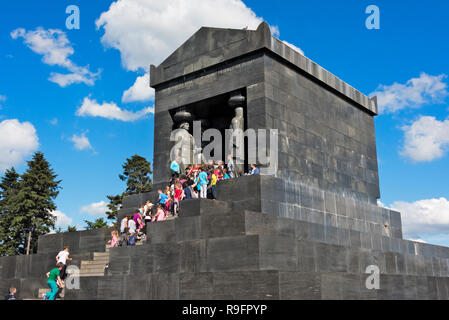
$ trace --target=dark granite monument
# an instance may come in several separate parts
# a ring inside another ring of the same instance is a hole
[[[182,201],[179,219],[148,225],[148,242],[140,246],[105,249],[106,234],[104,230],[47,235],[40,238],[38,255],[0,258],[0,291],[14,284],[22,297],[36,297],[39,289],[45,287],[44,274],[54,261],[54,257],[64,244],[70,243],[74,252],[74,265],[81,265],[81,282],[79,290],[66,290],[64,299],[449,299],[449,248],[403,240],[400,213],[376,206],[380,196],[374,124],[377,107],[376,99],[371,99],[364,95],[271,35],[268,25],[263,22],[256,31],[209,28],[201,28],[158,67],[151,66],[151,85],[156,91],[155,109],[154,188],[165,187],[169,179],[170,154],[174,142],[169,140],[173,129],[182,128],[186,137],[192,134],[192,121],[200,121],[202,130],[213,128],[223,132],[232,126],[242,126],[246,129],[277,129],[279,150],[277,166],[272,173],[262,166],[260,175],[246,176],[219,182],[217,186],[217,200],[199,199]],[[155,201],[157,195],[153,192],[126,197],[119,215],[123,217],[148,200]],[[370,270],[379,270],[379,286],[373,289],[367,281],[372,275]],[[245,143],[243,170],[247,168],[251,145]],[[101,259],[107,260],[107,267],[102,273],[91,265],[101,265]]]

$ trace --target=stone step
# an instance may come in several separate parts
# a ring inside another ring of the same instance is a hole
[[[93,273],[84,273],[80,274],[80,277],[95,277],[104,276],[104,272],[95,272],[97,273],[91,272]]]
[[[81,272],[89,270],[103,270],[105,269],[107,265],[103,264],[99,265],[90,265],[84,266],[80,269],[80,273]]]
[[[230,213],[226,210],[218,211],[211,214],[202,208],[208,205],[208,201],[202,199],[199,203],[196,199],[185,201],[200,214],[194,215],[192,209],[189,216],[180,215],[179,219],[151,224],[147,226],[148,239],[150,243],[178,242],[185,240],[201,239],[256,234],[274,234],[312,241],[343,245],[375,250],[417,255],[429,258],[436,257],[443,259],[449,259],[449,251],[443,247],[430,245],[392,237],[383,236],[381,230],[370,224],[370,232],[360,232],[343,226],[339,227],[329,221],[324,224],[279,217],[273,215],[257,212],[247,211]]]
[[[150,251],[134,255],[132,248],[127,254],[132,261],[133,255],[140,256],[147,254],[152,255],[146,264],[151,263],[154,271],[168,270],[172,271],[205,270],[224,271],[239,268],[243,270],[253,270],[269,268],[276,270],[300,270],[304,272],[316,270],[337,272],[347,272],[348,268],[357,268],[358,272],[363,273],[369,265],[377,265],[383,274],[392,274],[436,276],[449,276],[449,259],[418,255],[414,246],[409,246],[410,241],[391,238],[380,238],[380,244],[373,246],[372,239],[356,231],[350,231],[331,227],[327,229],[322,225],[287,219],[259,213],[247,212],[231,215],[237,224],[233,226],[232,219],[228,218],[226,227],[218,220],[209,220],[201,221],[204,217],[190,217],[157,224],[151,232]],[[112,252],[110,271],[119,273],[126,272],[130,261]],[[165,258],[168,262],[162,263]]]
[[[90,266],[101,265],[105,265],[109,262],[109,258],[108,261],[100,261],[96,260],[88,261],[82,261],[81,263],[81,267]]]
[[[108,258],[109,256],[109,252],[94,252],[94,259],[98,258],[102,258],[104,257]]]

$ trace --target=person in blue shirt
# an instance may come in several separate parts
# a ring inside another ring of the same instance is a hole
[[[176,159],[172,161],[171,166],[170,164],[170,169],[172,174],[172,178],[178,178],[180,174],[179,157],[176,157]]]
[[[203,168],[201,168],[198,178],[199,179],[198,183],[200,187],[200,198],[207,198],[207,191],[208,179],[208,175],[204,166]]]
[[[260,173],[259,167],[258,169],[256,166],[256,164],[251,164],[251,170],[249,171],[249,175],[259,175]]]
[[[160,188],[158,191],[159,196],[158,199],[157,204],[160,204],[163,208],[165,211],[166,207],[166,201],[168,200],[168,196],[165,194],[163,192]]]

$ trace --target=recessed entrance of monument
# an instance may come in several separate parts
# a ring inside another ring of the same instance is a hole
[[[189,126],[188,131],[194,137],[194,122],[200,122],[201,126],[201,148],[203,149],[211,143],[215,139],[212,137],[209,142],[202,133],[209,129],[215,129],[219,131],[221,135],[221,153],[216,154],[212,151],[211,156],[215,160],[220,159],[226,162],[227,157],[226,150],[226,130],[241,124],[243,130],[247,130],[246,99],[246,88],[234,91],[186,105],[170,110],[170,114],[173,120],[173,130],[179,129],[183,127],[183,123],[188,122]],[[244,163],[241,167],[241,172],[246,172],[248,168],[246,138],[244,146]],[[206,154],[205,160],[209,160]]]

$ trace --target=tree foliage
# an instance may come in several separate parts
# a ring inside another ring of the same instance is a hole
[[[122,203],[124,195],[124,193],[120,194],[122,195],[111,196],[107,196],[110,202],[107,204],[107,208],[110,210],[106,212],[107,218],[110,220],[116,219],[118,215],[118,210]]]
[[[59,193],[60,186],[59,185],[61,181],[56,180],[57,176],[54,172],[49,163],[41,152],[37,152],[33,155],[32,160],[27,162],[28,166],[26,172],[20,176],[20,180],[13,169],[7,170],[0,186],[2,197],[1,203],[0,230],[1,255],[25,254],[27,248],[28,236],[31,235],[30,248],[30,252],[37,252],[37,241],[39,236],[50,232],[50,230],[55,228],[55,217],[52,213],[56,208],[54,201]]]
[[[14,245],[20,243],[20,234],[12,234],[9,229],[9,225],[10,225],[14,217],[11,211],[11,200],[18,191],[18,187],[20,175],[15,171],[14,167],[6,170],[4,175],[1,179],[0,186],[0,256],[9,255],[15,255],[15,249]]]
[[[83,220],[86,224],[86,230],[88,230],[99,229],[108,227],[107,220],[106,222],[103,218],[99,218],[92,222],[87,220]]]
[[[76,226],[70,226],[70,224],[67,228],[67,232],[76,232],[77,230]]]
[[[145,158],[138,155],[134,155],[130,158],[128,158],[123,166],[123,174],[120,174],[119,177],[122,181],[125,181],[127,187],[125,192],[127,196],[128,195],[144,193],[152,191],[152,184],[150,175],[152,174],[150,163]]]
[[[153,188],[151,178],[152,171],[150,162],[145,159],[145,158],[138,155],[134,155],[130,158],[127,158],[125,163],[122,165],[123,169],[123,173],[118,175],[121,180],[126,182],[126,188],[124,192],[118,195],[108,195],[109,203],[107,206],[109,210],[106,213],[108,219],[113,220],[117,218],[118,214],[118,210],[125,196],[142,193],[151,192]]]

